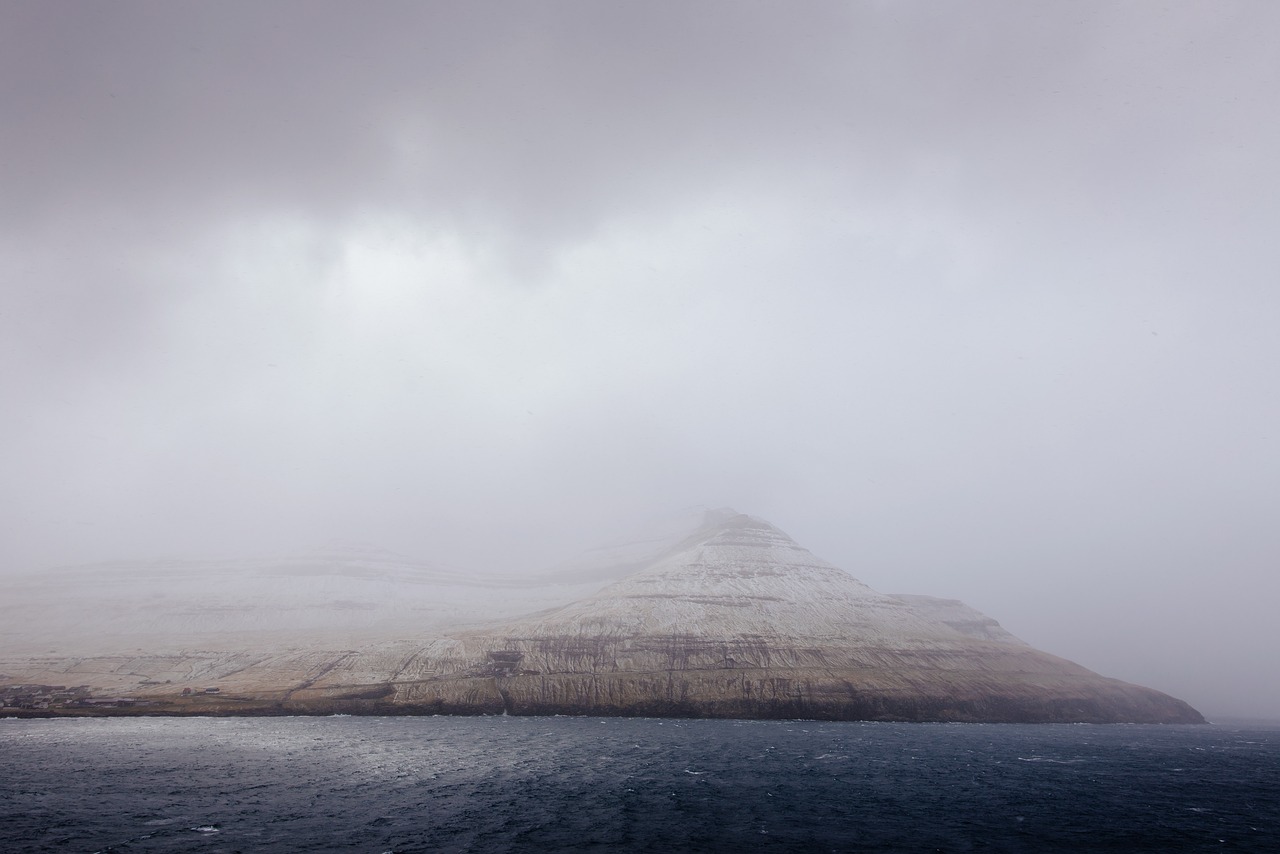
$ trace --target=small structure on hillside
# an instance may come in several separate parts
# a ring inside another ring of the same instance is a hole
[[[524,657],[523,653],[517,650],[499,650],[488,653],[494,676],[509,676],[514,674],[518,671],[520,663]]]

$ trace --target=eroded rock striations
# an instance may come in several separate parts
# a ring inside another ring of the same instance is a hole
[[[613,563],[592,586],[589,573],[576,570],[574,591],[595,590],[551,610],[482,625],[460,626],[335,652],[304,650],[230,654],[178,652],[165,661],[127,664],[130,670],[179,674],[199,670],[219,691],[172,697],[189,679],[151,684],[130,694],[148,699],[152,713],[350,712],[354,713],[569,714],[863,720],[1200,723],[1204,719],[1186,703],[1156,691],[1101,676],[1073,663],[1036,650],[1006,632],[993,620],[957,601],[878,593],[845,572],[817,558],[767,522],[730,511],[714,511],[688,535],[627,559],[623,573]],[[55,658],[40,673],[45,679],[84,670],[57,671]]]

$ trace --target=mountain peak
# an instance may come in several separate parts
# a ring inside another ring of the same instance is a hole
[[[155,704],[141,713],[221,713],[224,708],[191,701],[192,683],[236,690],[241,710],[483,712],[935,720],[1199,722],[1198,712],[1163,694],[1103,677],[1019,642],[990,618],[954,600],[883,595],[806,550],[770,522],[727,508],[699,509],[651,528],[641,539],[588,553],[555,576],[483,583],[366,546],[330,548],[319,556],[277,560],[128,567],[93,572],[94,585],[51,583],[24,590],[0,604],[0,664],[13,684],[53,684],[72,666],[99,690]],[[72,634],[77,647],[99,649],[113,637],[120,651],[85,657],[77,649],[48,654]],[[192,642],[218,644],[202,653]],[[18,642],[31,652],[14,657]]]
[[[746,542],[783,542],[795,545],[795,541],[786,533],[766,520],[727,509],[706,512],[704,526],[698,532],[728,540],[740,540]]]

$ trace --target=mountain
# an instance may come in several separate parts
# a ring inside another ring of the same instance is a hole
[[[955,600],[878,593],[843,570],[821,560],[764,520],[721,509],[634,543],[597,551],[530,581],[476,580],[366,555],[239,571],[245,578],[342,579],[343,600],[331,599],[335,586],[283,599],[301,614],[330,614],[335,601],[363,603],[370,607],[340,609],[355,643],[345,648],[293,641],[316,627],[296,614],[286,627],[254,625],[254,644],[235,648],[233,633],[221,636],[220,649],[175,646],[71,659],[63,652],[28,658],[22,667],[24,680],[89,681],[152,705],[134,708],[158,712],[301,712],[569,714],[978,721],[1203,722],[1189,705],[1153,690],[1114,680],[1033,648],[1004,631],[995,621]],[[381,578],[389,599],[376,601],[354,578]],[[182,687],[198,689],[194,698],[179,697]],[[270,612],[259,586],[259,611]],[[13,673],[16,663],[0,661],[0,668]]]
[[[559,604],[592,591],[603,584],[559,579],[533,581],[468,574],[422,562],[374,546],[329,546],[300,556],[253,560],[161,560],[107,563],[68,567],[5,581],[5,595],[0,598],[0,651],[51,654],[143,650],[153,653],[195,648],[230,649],[384,641],[501,618]]]

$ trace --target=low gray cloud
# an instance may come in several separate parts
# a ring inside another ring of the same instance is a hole
[[[1275,211],[1280,124],[1271,106],[1280,71],[1267,38],[1280,12],[1251,2],[1156,5],[646,3],[67,4],[8,2],[0,12],[0,370],[4,569],[153,554],[240,554],[296,549],[336,536],[486,570],[540,567],[650,515],[693,504],[730,505],[767,518],[879,589],[956,596],[990,612],[1027,640],[1108,673],[1177,692],[1209,710],[1280,712],[1273,623],[1277,458]]]

